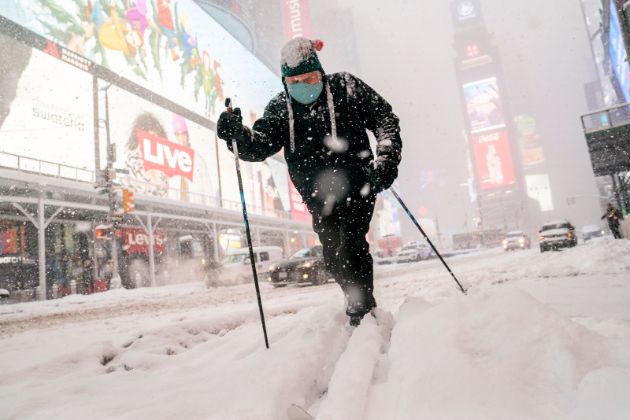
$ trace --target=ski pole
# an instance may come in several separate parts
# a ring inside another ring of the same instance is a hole
[[[261,297],[253,248],[249,221],[245,199],[239,160],[238,148],[236,139],[232,138],[232,145],[235,161],[236,169],[244,222],[245,226],[251,265],[259,310],[266,348],[269,349],[269,345],[264,314]],[[230,98],[225,98],[225,105],[227,108],[227,112],[232,113],[232,104]]]
[[[459,288],[463,294],[466,294],[466,290],[462,286],[450,268],[424,231],[418,222],[403,201],[392,187],[389,191],[391,192],[401,205],[411,220],[421,233],[427,241],[430,246],[452,277],[459,287]]]

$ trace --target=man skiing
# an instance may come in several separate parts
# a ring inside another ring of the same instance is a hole
[[[372,217],[377,193],[390,187],[397,176],[402,145],[398,118],[384,99],[360,79],[348,73],[325,74],[317,54],[324,43],[300,37],[290,41],[283,47],[281,61],[284,90],[269,102],[262,117],[256,121],[251,129],[242,125],[240,109],[221,113],[217,126],[218,135],[232,151],[231,140],[236,139],[240,158],[247,161],[261,161],[283,149],[290,176],[312,216],[314,229],[322,244],[326,268],[342,288],[347,302],[346,314],[350,317],[350,325],[358,325],[363,316],[377,306],[373,294],[373,263],[365,237]],[[366,130],[370,130],[376,138],[376,160],[371,150]]]
[[[623,217],[619,210],[612,205],[612,203],[608,203],[607,207],[606,212],[601,218],[602,220],[605,219],[607,220],[610,231],[612,232],[615,239],[621,239],[622,237],[620,230],[620,220],[623,220]]]

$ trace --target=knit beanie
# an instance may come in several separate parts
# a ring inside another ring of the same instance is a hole
[[[281,71],[283,77],[288,77],[306,73],[317,70],[324,72],[318,57],[317,52],[323,48],[323,43],[320,39],[312,41],[303,37],[297,37],[286,43],[281,52]]]

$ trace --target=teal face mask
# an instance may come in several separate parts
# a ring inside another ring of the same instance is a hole
[[[323,89],[323,83],[324,82],[320,81],[315,84],[299,83],[291,84],[287,84],[287,89],[290,96],[298,102],[302,104],[307,105],[311,104],[317,100],[321,93]]]

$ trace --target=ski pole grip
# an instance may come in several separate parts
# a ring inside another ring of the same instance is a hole
[[[231,98],[227,97],[225,100],[225,105],[227,109],[227,112],[232,113],[233,111]]]

